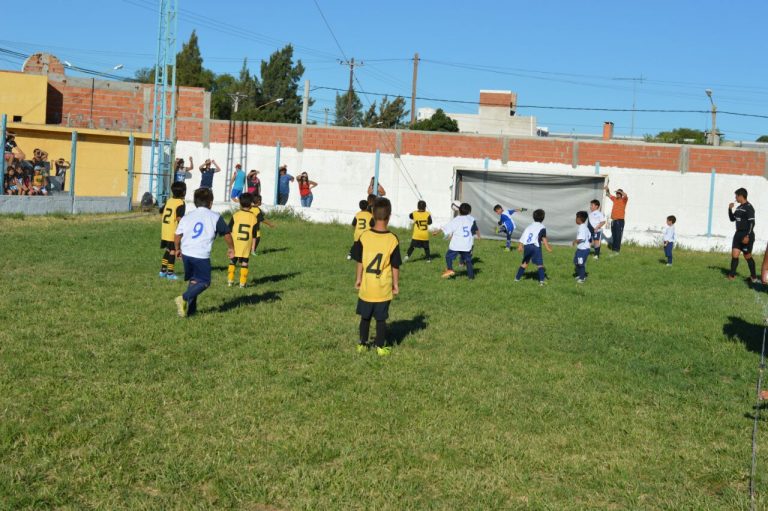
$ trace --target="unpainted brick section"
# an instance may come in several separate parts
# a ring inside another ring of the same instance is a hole
[[[742,174],[760,176],[764,174],[766,162],[766,152],[720,149],[691,147],[689,158],[689,172],[710,172],[713,167],[718,173],[738,175]]]
[[[680,146],[663,147],[654,145],[644,146],[623,144],[593,143],[581,141],[579,151],[579,165],[595,165],[598,161],[602,166],[658,170],[678,170],[680,154]]]

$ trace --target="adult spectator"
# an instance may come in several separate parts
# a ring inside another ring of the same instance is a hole
[[[375,176],[372,176],[368,187],[367,194],[369,195],[374,194],[374,186]],[[376,195],[380,197],[384,197],[386,194],[386,192],[384,188],[379,181],[377,189],[378,188]]]
[[[184,182],[188,176],[189,171],[190,171],[194,168],[193,161],[192,157],[189,157],[189,166],[185,167],[183,158],[177,158],[176,160],[174,172],[174,182]]]
[[[215,160],[207,159],[199,168],[201,175],[201,179],[200,188],[212,189],[213,180],[214,174],[221,171],[221,169]]]
[[[283,165],[279,167],[278,190],[278,205],[285,205],[288,200],[290,189],[289,187],[290,183],[294,181],[294,177],[287,172],[287,165]]]
[[[612,236],[609,248],[617,254],[620,252],[625,224],[625,213],[628,197],[622,189],[617,189],[615,195],[611,194],[608,186],[605,186],[605,190],[613,204],[611,214],[611,230]]]
[[[259,171],[254,169],[247,174],[246,179],[246,184],[247,192],[253,195],[261,195],[261,185],[260,180],[258,177]]]
[[[754,208],[747,200],[748,191],[744,188],[740,188],[735,191],[735,200],[738,205],[734,211],[734,203],[730,203],[728,207],[728,213],[730,221],[735,222],[736,231],[732,243],[732,250],[731,269],[727,276],[728,280],[734,280],[739,262],[739,257],[742,252],[747,263],[750,271],[750,277],[753,283],[757,282],[755,263],[752,257],[752,251],[755,238],[754,234],[755,218],[755,212]]]
[[[70,167],[70,163],[63,158],[59,158],[54,162],[55,172],[55,176],[50,177],[52,191],[63,191],[67,171]]]
[[[311,207],[313,200],[313,196],[312,189],[317,186],[316,182],[309,180],[307,172],[302,172],[298,178],[297,183],[299,188],[301,205],[303,207]]]
[[[15,159],[20,161],[25,159],[25,154],[17,144],[15,140],[16,135],[12,132],[6,132],[6,141],[4,151],[4,157],[6,161],[6,164],[10,164]]]
[[[245,173],[242,169],[242,165],[239,163],[235,165],[235,169],[232,175],[232,181],[231,198],[232,202],[239,202],[239,196],[243,193],[243,189],[245,185],[245,181],[246,177]]]

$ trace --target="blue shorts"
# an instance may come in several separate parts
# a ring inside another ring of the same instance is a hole
[[[590,249],[577,249],[575,253],[573,261],[575,266],[582,266],[586,265],[586,263],[590,254]]]
[[[524,251],[522,263],[525,264],[531,262],[539,266],[543,266],[543,257],[541,247],[532,244],[524,245]]]
[[[194,280],[195,282],[209,284],[211,283],[211,264],[210,259],[195,258],[184,255],[182,256],[184,267],[184,280],[189,281]]]
[[[243,193],[242,189],[234,188],[233,188],[231,192],[231,199],[235,199],[239,198],[242,193]]]
[[[599,241],[601,238],[602,231],[600,230],[596,231],[593,231],[591,235],[591,239],[594,241]]]

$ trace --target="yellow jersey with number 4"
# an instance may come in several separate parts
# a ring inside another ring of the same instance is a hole
[[[429,226],[432,222],[431,216],[428,211],[417,211],[411,212],[410,217],[413,221],[413,229],[412,238],[413,240],[424,241],[429,240]]]
[[[244,258],[248,258],[250,254],[254,238],[257,228],[257,216],[251,211],[239,210],[233,214],[229,224],[234,244],[235,257]]]
[[[162,215],[161,240],[172,242],[174,241],[175,233],[177,227],[180,219],[182,218],[185,212],[185,203],[184,199],[172,198],[167,200],[163,208]]]
[[[393,279],[392,268],[398,268],[402,263],[399,248],[399,241],[396,235],[388,231],[367,230],[361,234],[359,240],[355,243],[352,253],[353,259],[362,264],[362,277],[359,298],[367,302],[383,302],[392,300],[393,295],[392,291]]]

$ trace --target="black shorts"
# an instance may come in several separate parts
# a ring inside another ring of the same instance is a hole
[[[230,259],[230,263],[235,266],[238,262],[242,265],[247,265],[249,261],[249,257],[235,257]]]
[[[732,245],[732,249],[737,249],[746,254],[750,253],[751,255],[755,239],[754,231],[748,234],[749,238],[748,244],[743,243],[743,238],[748,235],[746,233],[737,231],[734,235]]]
[[[370,320],[372,316],[378,321],[383,321],[388,319],[388,312],[391,301],[379,302],[368,302],[358,298],[357,308],[356,313],[361,316],[361,319]]]
[[[175,242],[173,241],[161,240],[160,244],[160,248],[162,249],[175,250]]]
[[[411,248],[416,248],[429,249],[429,240],[418,240],[412,239],[410,245]]]

